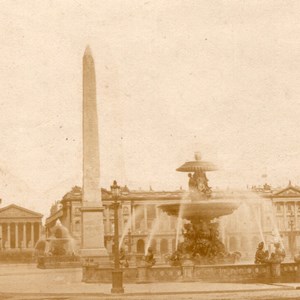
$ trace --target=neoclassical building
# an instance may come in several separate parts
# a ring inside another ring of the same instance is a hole
[[[299,252],[300,242],[300,189],[289,182],[289,184],[286,188],[276,191],[275,191],[268,196],[271,200],[273,204],[273,212],[276,217],[278,228],[281,234],[282,240],[284,244],[288,250],[292,258],[295,255],[298,248]]]
[[[259,242],[264,241],[266,245],[270,245],[279,234],[288,256],[292,257],[300,244],[300,189],[290,184],[286,188],[274,190],[267,186],[249,191],[245,191],[245,196],[240,206],[233,214],[220,218],[220,234],[228,251],[232,252],[237,251],[241,252],[244,260],[252,261]],[[171,203],[182,198],[185,192],[181,190],[169,192],[141,191],[129,191],[127,188],[123,188],[119,213],[120,239],[124,248],[132,254],[143,254],[147,246],[151,245],[158,257],[174,251],[176,243],[177,218],[169,216],[158,207],[162,204]],[[53,205],[49,216],[46,220],[46,235],[51,236],[51,229],[59,219],[68,229],[77,242],[77,248],[80,249],[81,229],[81,187],[74,187],[71,191]],[[110,254],[113,252],[114,218],[111,195],[107,190],[102,189],[102,198],[104,209],[105,244]],[[151,243],[148,242],[151,236]]]
[[[42,219],[43,215],[41,214],[16,205],[12,203],[11,205],[4,207],[0,209],[0,248],[2,251],[13,250],[33,250],[36,243],[41,237],[42,227]]]
[[[251,192],[246,192],[250,195],[248,200],[235,212],[231,216],[225,217],[225,244],[230,251],[240,251],[244,253],[247,258],[252,259],[257,245],[260,241],[264,241],[266,245],[270,245],[275,240],[281,241],[287,254],[287,259],[292,259],[296,253],[300,246],[300,189],[290,183],[285,188],[273,189],[268,185],[261,187],[254,187]]]
[[[125,250],[135,254],[144,254],[146,246],[150,246],[149,238],[151,235],[151,246],[154,250],[156,254],[162,256],[175,250],[175,242],[177,223],[177,218],[169,216],[160,210],[159,205],[168,202],[177,201],[181,198],[184,191],[180,190],[172,192],[136,191],[130,191],[125,187],[122,192],[121,203],[119,213],[119,225],[120,239]],[[62,200],[56,202],[51,209],[50,214],[45,223],[47,236],[51,236],[51,229],[59,219],[63,225],[69,229],[71,235],[76,239],[78,248],[80,247],[81,229],[81,199],[82,195],[81,188],[77,187],[73,187],[73,189],[62,198]],[[105,189],[102,189],[102,200],[104,208],[104,217],[105,245],[109,253],[113,253],[114,217],[114,213],[111,196]]]

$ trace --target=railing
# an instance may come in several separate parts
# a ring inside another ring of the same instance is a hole
[[[300,264],[293,263],[259,264],[260,265],[252,264],[218,265],[192,265],[194,263],[184,262],[182,266],[177,267],[165,266],[157,266],[149,267],[146,263],[142,263],[137,267],[129,266],[129,268],[123,268],[124,281],[133,283],[162,282],[191,281],[224,282],[242,282],[246,283],[255,282],[259,283],[262,282],[296,282],[300,281]],[[83,268],[84,282],[110,282],[112,269],[108,268],[104,269],[99,266],[94,266],[90,265]]]

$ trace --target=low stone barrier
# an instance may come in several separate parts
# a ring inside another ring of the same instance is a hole
[[[96,264],[90,264],[88,265],[84,265],[83,268],[83,277],[82,281],[88,283],[111,283],[112,281],[112,274],[113,268],[102,268],[100,267]],[[135,283],[138,281],[137,277],[138,273],[136,268],[128,267],[130,268],[122,268],[123,274],[123,282],[126,283]]]
[[[37,260],[37,267],[43,269],[53,269],[66,268],[70,268],[81,267],[82,265],[80,259],[80,257],[76,256],[39,256]]]
[[[300,282],[300,264],[294,263],[270,264],[245,264],[223,265],[193,265],[185,261],[181,266],[176,267],[166,266],[158,266],[148,267],[143,264],[137,267],[123,268],[123,279],[124,283],[137,283],[189,281],[220,282],[242,282],[247,283],[254,282],[258,283],[285,282]],[[107,283],[111,282],[112,268],[103,269],[96,265],[87,265],[83,267],[83,281],[93,283]]]

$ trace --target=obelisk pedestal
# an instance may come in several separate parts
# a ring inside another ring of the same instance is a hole
[[[99,267],[105,267],[110,266],[107,250],[104,245],[104,237],[103,208],[102,204],[100,182],[99,140],[98,127],[97,102],[96,97],[96,82],[94,61],[89,47],[87,47],[83,57],[83,192],[81,214],[82,233],[81,248],[80,254],[84,261],[90,263],[98,263]]]

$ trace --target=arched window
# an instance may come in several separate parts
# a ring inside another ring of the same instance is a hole
[[[168,241],[166,239],[162,239],[160,243],[160,250],[162,254],[168,253]]]
[[[137,242],[137,252],[140,253],[144,254],[145,250],[145,244],[143,239],[139,239]]]

